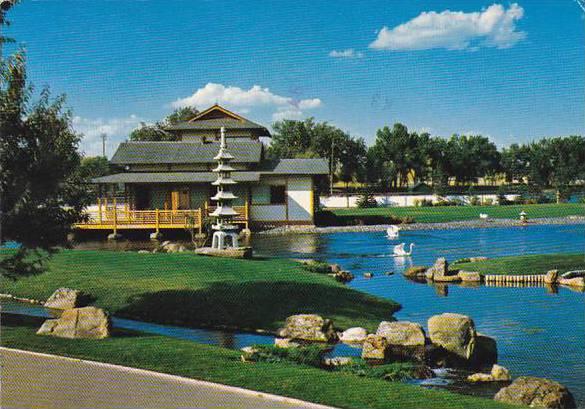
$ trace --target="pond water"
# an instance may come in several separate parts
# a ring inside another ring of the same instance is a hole
[[[349,286],[368,293],[394,300],[402,304],[403,308],[395,315],[397,319],[418,322],[425,327],[429,316],[446,312],[455,312],[472,316],[479,331],[496,339],[498,343],[499,363],[509,368],[514,376],[529,375],[551,378],[568,386],[575,396],[579,406],[585,407],[585,294],[560,287],[555,293],[543,287],[508,288],[483,286],[472,288],[450,285],[435,286],[413,282],[404,278],[401,273],[411,265],[431,265],[437,257],[443,256],[452,261],[459,258],[473,256],[495,256],[547,253],[583,253],[585,265],[585,225],[551,225],[501,228],[403,231],[399,240],[388,240],[383,232],[339,233],[307,235],[270,236],[256,235],[253,245],[258,255],[287,258],[313,258],[339,264],[357,275]],[[235,349],[254,344],[273,344],[273,336],[200,329],[192,329],[114,318],[114,326]],[[500,385],[470,386],[460,380],[466,373],[449,370],[438,370],[437,378],[416,383],[431,387],[445,387],[465,393],[492,397]],[[2,311],[47,317],[49,312],[40,306],[2,301]],[[415,243],[413,255],[408,258],[391,258],[392,246],[400,242]],[[359,356],[360,350],[340,343],[331,354],[338,356]],[[128,242],[123,249],[148,248],[152,243]],[[102,248],[105,244],[85,243],[84,248]],[[374,272],[374,277],[368,280],[362,276],[366,272]]]
[[[431,265],[437,257],[445,256],[450,261],[469,256],[497,256],[548,253],[583,253],[585,266],[585,225],[546,225],[518,227],[474,229],[403,231],[398,240],[388,240],[383,232],[337,233],[316,235],[265,237],[259,236],[253,240],[256,253],[280,257],[315,258],[338,264],[354,273],[356,277],[349,285],[354,288],[374,295],[394,300],[402,304],[403,308],[395,315],[397,319],[418,322],[425,327],[430,316],[446,312],[453,312],[468,315],[474,319],[478,331],[495,338],[498,343],[499,363],[509,368],[514,376],[527,375],[551,378],[568,386],[581,406],[585,406],[585,294],[561,287],[556,293],[541,287],[510,288],[481,286],[476,288],[468,288],[457,285],[437,286],[412,282],[401,275],[404,269],[413,265]],[[392,246],[400,242],[415,243],[412,257],[402,259],[391,257]],[[375,273],[372,279],[363,278],[363,272]],[[396,273],[389,276],[385,272]]]

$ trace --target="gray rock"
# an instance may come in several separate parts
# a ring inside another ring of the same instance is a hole
[[[64,310],[61,316],[57,319],[46,320],[37,332],[37,335],[45,335],[65,338],[80,339],[102,339],[110,336],[111,321],[109,315],[101,309],[94,307],[84,307],[82,308],[75,308]]]
[[[50,296],[44,304],[44,307],[54,309],[61,309],[61,310],[74,308],[79,307],[81,291],[68,288],[59,288]]]
[[[328,367],[333,367],[331,368],[342,366],[349,365],[353,363],[353,359],[350,357],[336,357],[332,358],[325,358],[323,362],[324,365]]]
[[[354,327],[346,330],[342,333],[339,338],[341,342],[353,344],[363,343],[366,338],[368,334],[365,328],[358,327]]]
[[[387,340],[382,336],[373,334],[369,334],[364,341],[362,349],[362,354],[361,356],[363,359],[379,361],[385,361],[388,356],[389,352],[389,348]]]
[[[483,373],[476,373],[469,376],[467,378],[468,381],[473,383],[488,382],[508,382],[512,379],[510,373],[508,369],[500,365],[494,364],[489,374]]]
[[[501,389],[493,398],[497,401],[511,404],[527,406],[535,408],[568,409],[576,408],[576,404],[572,395],[566,387],[549,379],[523,376],[518,378],[510,385]]]
[[[408,268],[404,271],[403,275],[407,277],[414,278],[425,278],[425,273],[427,269],[426,267],[420,266],[414,266],[409,268]]]
[[[379,324],[376,334],[384,337],[390,345],[413,346],[424,346],[426,341],[425,332],[421,325],[406,321],[402,321],[390,322],[384,321]]]
[[[337,339],[337,335],[334,329],[332,321],[315,314],[300,314],[288,317],[285,323],[285,327],[278,331],[278,335],[283,338],[297,339],[306,341],[329,342],[335,341]]]
[[[275,337],[274,341],[274,345],[277,347],[282,348],[295,348],[300,346],[300,343],[292,341],[291,339],[287,338],[281,338]]]
[[[547,284],[554,284],[558,281],[559,275],[559,274],[558,270],[552,270],[548,271],[544,279],[544,282]]]
[[[435,280],[439,277],[447,276],[449,272],[448,269],[448,264],[447,260],[443,257],[436,260],[433,266],[426,270],[425,274],[426,278]]]
[[[464,282],[481,282],[481,276],[479,272],[472,272],[461,270],[460,270],[457,275],[458,275],[460,279]]]

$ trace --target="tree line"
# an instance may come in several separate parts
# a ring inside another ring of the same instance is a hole
[[[425,132],[412,132],[403,124],[397,123],[392,127],[383,127],[377,131],[374,144],[368,147],[363,138],[357,138],[326,122],[319,123],[310,118],[302,121],[284,120],[273,124],[274,134],[268,150],[270,156],[281,158],[323,157],[328,159],[331,173],[335,179],[346,183],[357,182],[383,191],[399,189],[420,182],[428,183],[438,194],[449,185],[468,186],[482,178],[485,183],[494,184],[498,181],[526,184],[543,189],[553,187],[565,195],[574,184],[582,185],[585,178],[585,138],[581,136],[547,138],[524,144],[516,144],[500,149],[489,138],[479,135],[454,135],[449,138],[433,136]]]

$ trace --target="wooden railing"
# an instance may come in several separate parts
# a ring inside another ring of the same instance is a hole
[[[132,210],[116,207],[105,209],[87,212],[87,220],[74,226],[83,229],[111,229],[115,231],[118,229],[135,229],[150,228],[156,230],[172,228],[194,228],[201,231],[203,222],[203,211],[201,208],[193,210]]]
[[[105,201],[99,201],[97,209],[91,210],[86,212],[87,220],[81,223],[76,224],[75,227],[81,229],[108,229],[116,231],[119,229],[153,229],[158,232],[160,229],[179,228],[194,228],[202,231],[205,219],[217,208],[206,203],[204,207],[196,209],[184,210],[130,210],[126,203],[119,203],[114,199],[109,202]],[[234,210],[238,212],[238,216],[234,217],[234,222],[238,224],[242,224],[248,229],[249,217],[249,207],[247,203],[243,206],[233,206]]]

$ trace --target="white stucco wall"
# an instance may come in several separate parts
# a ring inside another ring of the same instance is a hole
[[[310,176],[290,176],[288,179],[287,190],[288,212],[289,220],[297,222],[301,221],[312,222],[313,218],[312,199],[312,181]]]
[[[375,195],[374,197],[379,206],[385,206],[389,207],[394,206],[400,207],[409,206],[415,206],[417,201],[426,200],[432,200],[434,204],[439,201],[439,197],[436,195],[430,194],[428,195]],[[351,195],[347,197],[344,195],[339,195],[327,197],[323,196],[320,199],[320,205],[324,207],[334,208],[353,207],[357,207],[358,195]],[[482,202],[488,199],[492,200],[493,204],[497,204],[497,195],[493,194],[487,194],[483,195],[476,195]],[[468,203],[469,197],[465,195],[451,195],[443,197],[449,200],[461,200]],[[508,200],[512,200],[518,196],[513,194],[511,195],[506,195]]]

